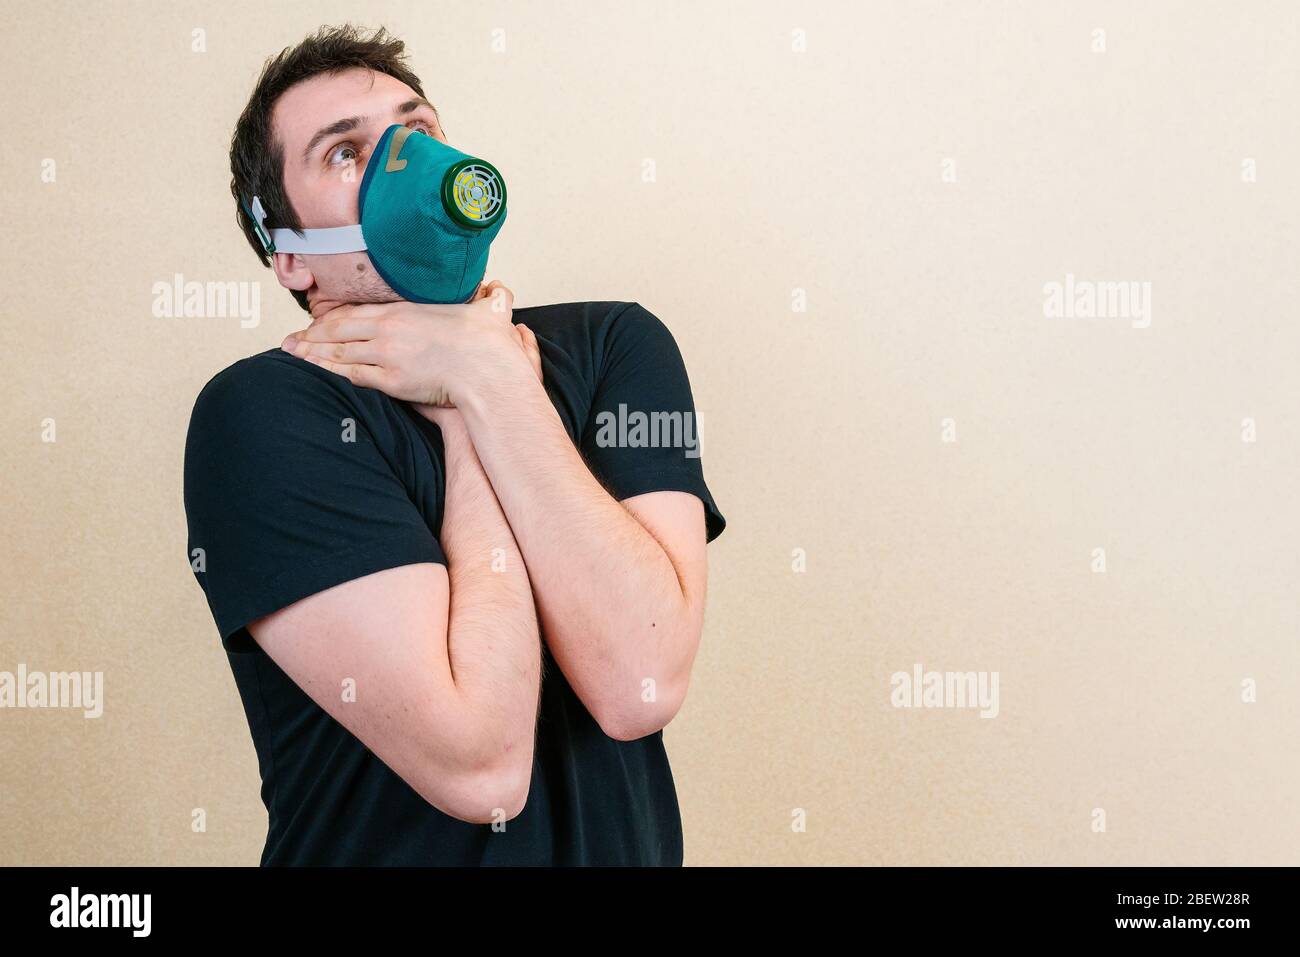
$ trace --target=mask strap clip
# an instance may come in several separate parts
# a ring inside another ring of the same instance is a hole
[[[266,252],[270,254],[276,252],[276,246],[265,227],[266,213],[259,197],[255,195],[252,200],[252,206],[250,210],[246,205],[245,210],[253,221],[253,227]]]
[[[253,221],[254,228],[267,253],[280,252],[294,254],[332,254],[365,251],[368,247],[360,224],[344,226],[295,230],[284,228],[267,230],[265,225],[266,213],[258,196],[253,196],[251,208],[244,207]]]

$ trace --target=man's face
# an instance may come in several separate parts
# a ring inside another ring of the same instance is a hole
[[[272,134],[284,151],[284,186],[303,228],[324,228],[359,223],[358,196],[360,184],[375,145],[389,125],[401,124],[447,142],[433,107],[406,84],[386,74],[355,68],[335,74],[322,74],[294,85],[277,99],[272,115]],[[311,302],[381,302],[401,299],[375,271],[365,251],[325,255],[278,253],[274,258],[277,275],[287,288],[306,290]]]

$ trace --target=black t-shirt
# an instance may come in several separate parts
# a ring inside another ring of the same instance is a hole
[[[187,438],[184,479],[189,559],[216,622],[251,727],[269,820],[262,865],[373,864],[396,865],[681,865],[683,852],[679,807],[661,731],[627,743],[607,737],[576,695],[544,644],[542,695],[532,779],[525,809],[501,830],[452,818],[428,803],[298,687],[250,637],[247,623],[337,584],[398,565],[447,561],[438,541],[445,495],[441,432],[408,405],[275,348],[238,361],[215,376],[197,396]],[[680,353],[668,328],[637,302],[587,302],[518,308],[513,317],[533,329],[541,349],[545,387],[571,438],[596,476],[617,500],[660,489],[693,492],[704,502],[709,542],[726,526],[703,479],[692,395]]]

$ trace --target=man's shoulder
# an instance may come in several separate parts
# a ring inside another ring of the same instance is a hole
[[[646,336],[669,334],[662,322],[638,301],[619,301],[568,302],[514,309],[513,321],[527,325],[537,335],[563,347],[578,348],[589,354],[600,355],[618,339],[627,338],[639,341]]]
[[[208,400],[214,397],[241,396],[251,394],[262,394],[269,390],[285,389],[320,381],[314,373],[317,367],[276,348],[239,359],[212,375],[199,392],[199,401]]]
[[[206,413],[225,415],[239,412],[255,415],[269,415],[282,408],[278,403],[304,398],[338,396],[355,389],[347,379],[289,354],[277,347],[237,360],[213,375],[199,391],[191,417],[192,422]]]
[[[527,325],[536,332],[559,333],[585,331],[597,327],[636,304],[625,301],[573,301],[514,308],[513,321]]]
[[[356,387],[347,379],[275,348],[237,360],[213,375],[200,390],[192,406],[187,433],[187,446],[219,450],[235,445],[264,444],[301,434],[315,422],[337,422],[340,417],[363,412],[365,404],[358,399]]]

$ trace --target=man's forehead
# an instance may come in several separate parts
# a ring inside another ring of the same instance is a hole
[[[316,75],[293,85],[278,98],[272,112],[272,135],[289,151],[300,149],[319,128],[342,118],[354,116],[389,116],[397,105],[417,95],[406,83],[384,73],[357,68],[352,68],[341,72]]]

